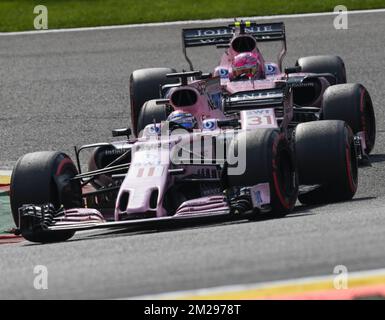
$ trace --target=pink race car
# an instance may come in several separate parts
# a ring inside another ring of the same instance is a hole
[[[221,48],[225,48],[219,66],[215,68],[214,75],[221,77],[221,85],[230,98],[242,99],[244,104],[260,90],[271,89],[281,86],[282,81],[286,82],[293,87],[293,118],[291,127],[303,122],[321,120],[344,120],[351,128],[361,146],[359,150],[361,156],[366,158],[374,147],[376,134],[375,117],[371,98],[365,87],[360,84],[347,84],[345,65],[342,59],[337,56],[312,56],[299,58],[294,67],[283,69],[283,59],[286,53],[286,40],[284,23],[276,23],[258,24],[251,22],[238,21],[229,26],[188,29],[182,29],[183,47],[184,55],[192,71],[193,66],[191,61],[188,57],[186,48],[193,47],[215,45]],[[279,53],[277,63],[265,61],[258,47],[259,43],[270,42],[278,41],[282,43],[282,49]],[[226,111],[231,110],[234,106],[230,103],[225,106]]]
[[[246,105],[235,96],[223,97],[220,78],[198,72],[168,73],[164,79],[180,81],[161,86],[159,91],[164,92],[164,98],[147,100],[139,110],[136,126],[137,137],[132,137],[130,129],[113,130],[113,136],[128,136],[123,141],[86,145],[75,149],[77,166],[66,154],[59,152],[39,152],[27,154],[18,160],[12,174],[10,196],[13,217],[19,232],[27,239],[34,242],[66,241],[78,230],[105,228],[123,228],[141,225],[155,225],[206,220],[210,218],[253,219],[261,215],[280,217],[292,211],[298,196],[298,173],[307,175],[301,178],[310,184],[320,184],[323,196],[322,201],[337,201],[350,199],[354,196],[357,186],[357,163],[356,146],[352,130],[341,120],[328,120],[299,124],[295,130],[289,127],[293,116],[293,89],[284,82],[275,88],[258,91]],[[143,74],[159,75],[166,69],[147,69],[133,72],[132,81],[146,80]],[[86,149],[93,150],[89,163],[90,171],[81,173],[80,154]],[[303,172],[297,172],[296,161],[306,157],[307,166]],[[231,103],[234,108],[227,112],[223,111],[226,103]]]

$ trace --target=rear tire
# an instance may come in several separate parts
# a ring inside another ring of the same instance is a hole
[[[145,102],[139,113],[137,128],[137,132],[138,136],[145,127],[149,124],[155,123],[159,123],[166,120],[168,116],[171,112],[167,106],[163,104],[156,104],[156,100],[150,100],[146,102]]]
[[[336,77],[336,84],[346,83],[347,81],[345,65],[343,60],[338,56],[322,55],[314,56],[302,57],[297,60],[296,65],[301,67],[301,72],[308,73],[330,73]]]
[[[342,84],[339,85],[328,87],[324,93],[323,99],[322,116],[324,120],[343,120],[349,125],[355,135],[359,132],[364,132],[365,136],[365,141],[366,147],[364,151],[368,154],[373,150],[375,144],[376,130],[375,116],[371,98],[365,87],[360,84]]]
[[[299,200],[305,204],[313,204],[343,201],[352,199],[356,192],[358,181],[358,173],[357,158],[355,150],[353,133],[350,128],[345,122],[337,120],[322,120],[324,121],[309,122],[300,124],[296,127],[295,134],[295,140],[296,160],[298,171],[300,185],[319,185],[320,187],[314,192],[299,196]]]
[[[237,175],[228,175],[228,184],[230,187],[237,186],[250,186],[262,183],[269,183],[270,187],[271,216],[280,217],[284,216],[292,211],[297,200],[298,188],[297,174],[290,145],[285,136],[278,131],[273,129],[259,129],[254,131],[245,131],[238,134],[231,142],[229,148],[229,155],[235,154],[233,150],[246,150],[245,169],[244,173]]]
[[[131,115],[132,131],[136,136],[139,132],[137,129],[139,113],[144,103],[149,100],[163,98],[160,95],[160,86],[167,84],[177,83],[178,79],[171,79],[166,77],[167,74],[176,72],[176,70],[171,68],[148,68],[134,71],[130,77],[130,93]]]
[[[65,153],[46,151],[48,152],[38,152],[26,154],[18,160],[12,173],[10,189],[10,199],[13,219],[17,227],[20,227],[18,209],[25,204],[30,204],[39,205],[51,203],[57,210],[62,206],[67,209],[83,206],[81,188],[79,181],[71,181],[69,180],[77,174],[77,170],[71,159]],[[29,241],[42,243],[64,241],[72,237],[75,232],[71,231],[41,231],[21,230],[23,237]]]

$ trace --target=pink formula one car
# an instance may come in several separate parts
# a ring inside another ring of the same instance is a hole
[[[281,85],[282,80],[293,87],[293,118],[291,127],[303,122],[321,120],[343,120],[349,125],[361,146],[359,150],[360,156],[365,157],[371,152],[374,146],[376,133],[374,112],[370,95],[364,86],[360,84],[347,84],[345,65],[342,59],[337,56],[317,56],[303,57],[297,60],[295,67],[283,69],[283,59],[286,53],[286,44],[285,27],[282,22],[262,24],[240,21],[228,26],[191,29],[182,29],[183,51],[186,59],[193,70],[192,61],[188,58],[186,48],[204,46],[215,45],[220,48],[225,48],[225,52],[222,56],[219,66],[215,68],[214,75],[221,77],[221,84],[225,92],[231,97],[242,99],[245,104],[259,90],[272,89]],[[265,62],[257,44],[277,41],[282,42],[282,49],[279,53],[277,63]],[[225,111],[231,110],[232,104],[225,105]]]
[[[34,242],[63,241],[70,238],[78,230],[105,228],[125,228],[131,226],[176,223],[220,217],[234,219],[254,218],[261,214],[273,217],[283,216],[292,210],[297,200],[298,190],[298,174],[294,158],[306,158],[308,166],[304,172],[312,183],[314,179],[325,188],[323,201],[338,201],[352,198],[357,188],[357,164],[356,147],[352,131],[342,120],[326,120],[298,125],[295,131],[289,127],[293,117],[293,89],[284,82],[279,86],[261,91],[251,97],[247,104],[236,96],[223,97],[219,78],[199,72],[170,73],[165,76],[171,83],[159,86],[164,98],[148,100],[141,106],[135,127],[139,134],[117,142],[86,145],[76,149],[77,168],[68,156],[60,152],[39,152],[27,154],[19,159],[12,173],[10,197],[13,217],[20,233],[27,239]],[[147,69],[133,72],[132,82],[153,80],[166,69]],[[90,171],[81,173],[80,154],[86,149],[93,150],[89,163]],[[113,136],[131,136],[131,129],[113,130]],[[231,103],[233,108],[229,112],[224,111],[224,103]],[[138,100],[137,95],[141,91],[133,90],[133,102]],[[139,83],[132,83],[134,89]]]

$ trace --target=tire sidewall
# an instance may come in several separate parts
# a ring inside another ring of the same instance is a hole
[[[279,214],[279,213],[286,214],[292,211],[296,202],[298,194],[298,177],[292,149],[289,143],[283,133],[279,133],[274,138],[273,143],[271,160],[272,162],[272,176],[271,180],[273,185],[270,189],[271,198],[272,200],[273,212]],[[290,171],[292,171],[292,177],[281,177],[282,165],[286,165],[290,166]],[[283,160],[282,157],[288,158]],[[292,181],[287,181],[289,179]]]
[[[236,176],[228,176],[228,184],[230,187],[237,186],[250,186],[262,183],[269,183],[270,189],[270,204],[272,208],[272,214],[276,216],[283,216],[292,210],[297,199],[298,191],[298,179],[291,145],[286,138],[284,134],[275,129],[259,129],[259,132],[242,132],[231,142],[229,152],[234,153],[234,147],[239,150],[238,143],[246,143],[246,168],[243,174]],[[287,191],[283,183],[283,178],[281,174],[282,165],[284,160],[291,163],[289,166],[292,171],[291,189]]]
[[[137,128],[137,133],[139,137],[141,133],[148,124],[152,124],[155,118],[155,122],[158,123],[167,119],[169,112],[168,113],[168,108],[166,105],[162,104],[157,104],[156,101],[158,100],[150,100],[146,102],[140,110],[138,119]]]
[[[376,128],[375,117],[371,98],[368,92],[364,86],[360,84],[342,84],[327,88],[324,94],[322,110],[322,119],[327,120],[343,120],[350,126],[354,134],[364,131],[366,148],[364,151],[368,154],[373,150],[375,142]]]
[[[345,122],[338,120],[325,120],[321,121],[304,123],[297,126],[295,133],[295,143],[296,161],[298,168],[300,185],[319,185],[323,190],[319,195],[320,199],[314,201],[318,203],[334,201],[344,201],[352,198],[356,192],[358,183],[358,165],[354,142],[354,136],[352,130]]]
[[[83,202],[81,196],[81,188],[79,180],[70,182],[70,178],[77,174],[77,170],[72,161],[66,154],[58,152],[36,152],[38,153],[28,154],[22,157],[18,160],[12,173],[10,193],[12,213],[13,218],[17,227],[20,227],[19,220],[18,208],[25,204],[41,205],[51,203],[58,209],[62,205],[67,209],[75,207],[83,207]],[[41,231],[21,230],[23,237],[32,242],[51,242],[64,241],[72,237],[75,232],[71,231]]]
[[[131,123],[133,133],[137,136],[138,132],[137,128],[138,122],[138,118],[142,107],[146,101],[153,99],[161,98],[159,95],[159,90],[161,85],[176,83],[178,81],[175,79],[170,79],[166,78],[166,74],[170,73],[174,73],[177,71],[172,68],[148,68],[134,71],[130,76],[129,84],[130,96],[130,101]]]
[[[320,56],[314,56],[302,57],[297,60],[295,66],[301,66],[302,72],[309,73],[330,73],[336,77],[336,84],[342,84],[347,82],[346,69],[345,64],[342,58],[338,56],[322,55]]]

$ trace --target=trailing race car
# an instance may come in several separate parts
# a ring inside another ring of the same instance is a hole
[[[77,167],[66,154],[59,152],[38,152],[27,154],[18,160],[12,173],[10,195],[13,218],[21,234],[27,239],[34,242],[64,241],[72,237],[77,230],[104,228],[122,228],[141,225],[156,225],[221,217],[233,219],[246,218],[252,219],[262,214],[279,217],[291,212],[297,200],[299,180],[310,185],[318,185],[322,192],[322,201],[336,201],[352,199],[357,189],[357,157],[354,136],[349,126],[342,120],[324,120],[300,124],[294,128],[289,126],[293,116],[293,88],[285,82],[274,88],[261,91],[251,97],[246,104],[235,96],[223,97],[219,78],[199,72],[184,72],[164,75],[163,80],[172,82],[158,87],[164,94],[164,99],[146,99],[144,92],[140,98],[145,101],[141,107],[134,126],[138,137],[132,137],[129,129],[113,130],[113,136],[128,136],[123,141],[86,145],[75,149]],[[134,104],[138,102],[138,78],[145,73],[154,84],[165,68],[134,72],[132,85]],[[90,171],[81,173],[80,154],[88,148],[94,150],[90,160]],[[224,103],[233,107],[226,111]]]

